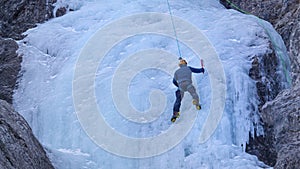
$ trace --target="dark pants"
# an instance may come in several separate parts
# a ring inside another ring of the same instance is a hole
[[[173,111],[174,112],[179,112],[180,111],[181,101],[182,99],[180,90],[179,89],[175,92],[176,98],[176,100],[174,104]]]

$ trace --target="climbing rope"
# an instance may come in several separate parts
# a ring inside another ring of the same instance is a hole
[[[170,4],[168,0],[167,1],[167,2],[169,13],[171,17],[172,24],[174,32],[174,34],[176,39],[177,45],[179,56],[178,60],[179,58],[179,60],[183,58],[182,57],[181,53],[178,39],[176,29],[174,23],[173,16],[171,10]]]
[[[281,53],[276,52],[280,59],[281,63],[282,66],[284,70],[283,70],[287,81],[290,86],[292,82],[290,75],[289,77],[289,72],[287,70],[287,65],[283,58],[283,54],[280,52]],[[275,51],[277,51],[281,48],[277,45],[276,45],[275,41],[271,35],[267,28],[265,28],[262,22],[262,19],[256,16],[258,18],[257,21],[258,19],[258,24],[264,29],[272,44],[275,49]],[[250,13],[241,9],[236,5],[229,0],[226,0],[227,3],[235,9],[242,13],[249,15],[254,15]]]

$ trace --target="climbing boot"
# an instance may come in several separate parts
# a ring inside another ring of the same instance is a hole
[[[175,122],[178,117],[179,119],[180,113],[181,112],[174,112],[172,118],[171,117],[171,122],[175,123],[173,122]]]
[[[200,110],[201,108],[200,104],[199,103],[196,99],[193,99],[192,103],[194,104],[192,105],[195,105],[197,110]]]

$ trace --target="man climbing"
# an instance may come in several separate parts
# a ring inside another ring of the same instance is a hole
[[[180,68],[175,72],[173,80],[173,84],[178,87],[177,91],[175,92],[176,98],[173,109],[173,115],[171,119],[172,122],[175,122],[178,117],[179,117],[180,113],[180,111],[181,101],[184,95],[184,92],[188,91],[191,95],[193,99],[192,103],[195,105],[197,110],[200,110],[201,108],[199,101],[199,97],[197,93],[196,94],[196,90],[192,83],[192,73],[204,73],[205,70],[204,69],[202,64],[202,68],[195,68],[188,66],[187,65],[187,61],[181,58],[179,60],[179,66]]]

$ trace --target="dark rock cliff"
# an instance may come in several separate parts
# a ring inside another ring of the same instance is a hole
[[[54,169],[50,162],[43,148],[34,136],[29,126],[23,117],[13,110],[12,106],[5,101],[0,100],[0,149],[1,147],[0,156],[0,168],[7,169]]]
[[[259,0],[254,0],[250,1],[244,0],[219,0],[226,8],[232,8],[240,11],[244,13],[250,13],[270,22],[282,37],[288,51],[291,62],[291,66],[292,88],[280,92],[280,88],[276,88],[278,85],[266,87],[265,83],[260,83],[260,79],[262,72],[259,70],[266,70],[266,66],[272,66],[276,60],[272,59],[263,61],[263,59],[259,60],[254,58],[252,65],[249,74],[257,83],[258,95],[261,101],[260,108],[261,118],[264,128],[265,136],[256,136],[250,139],[247,149],[249,153],[257,155],[259,159],[272,166],[276,169],[297,169],[300,165],[299,157],[300,151],[300,87],[300,4],[299,0],[290,0],[286,1],[280,0],[267,1]],[[274,77],[274,71],[269,71],[266,76]],[[275,97],[274,94],[267,91],[276,91]]]
[[[53,17],[52,12],[53,8],[52,3],[57,0],[40,1],[42,0],[1,0],[0,3],[0,36],[4,38],[10,38],[18,40],[24,38],[21,34],[27,30],[36,26],[36,23],[40,23]]]
[[[21,34],[27,30],[27,29],[35,27],[36,23],[40,23],[47,20],[52,17],[52,11],[53,9],[52,4],[55,0],[42,1],[38,0],[1,0],[0,3],[0,168],[7,169],[54,169],[43,148],[34,136],[31,129],[27,123],[18,113],[14,111],[11,105],[13,92],[17,84],[16,84],[21,65],[22,58],[16,54],[19,45],[13,40],[18,40],[25,37]]]
[[[5,100],[10,103],[12,103],[12,97],[13,91],[15,87],[18,74],[20,70],[20,64],[22,60],[17,54],[16,51],[18,47],[17,43],[13,40],[9,39],[2,39],[0,36],[0,99]]]
[[[300,165],[300,116],[300,85],[297,85],[291,89],[282,91],[274,100],[265,104],[262,110],[262,118],[265,123],[265,130],[269,133],[269,137],[272,137],[273,139],[272,147],[275,148],[278,157],[276,163],[275,168],[286,169],[297,169]]]

